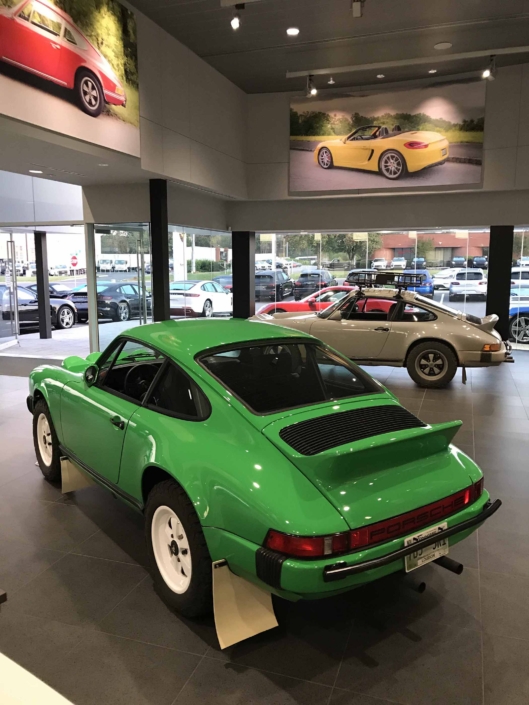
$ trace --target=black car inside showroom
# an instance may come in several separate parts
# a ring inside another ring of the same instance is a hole
[[[0,705],[528,705],[529,693],[529,7],[527,0],[426,2],[417,0],[0,0]]]

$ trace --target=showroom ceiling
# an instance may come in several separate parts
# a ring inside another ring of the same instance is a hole
[[[471,59],[454,62],[448,61],[449,55],[527,45],[529,33],[529,0],[445,0],[438,2],[423,0],[365,0],[361,18],[353,17],[352,0],[252,0],[240,13],[240,28],[235,32],[231,27],[234,7],[221,7],[221,0],[130,0],[133,5],[152,19],[248,93],[302,90],[305,85],[304,77],[286,78],[287,71],[309,71],[334,67],[357,66],[355,73],[342,73],[333,77],[337,86],[367,85],[379,80],[388,82],[425,77],[433,66],[428,57],[444,57],[447,61],[435,62],[435,68],[439,76],[482,70],[485,59]],[[384,72],[384,79],[376,79],[379,72],[369,68],[357,70],[362,65],[397,60],[403,63]],[[498,57],[498,66],[528,62],[528,53]],[[424,65],[406,66],[406,60],[424,58]],[[290,27],[300,28],[299,36],[289,37],[285,31]],[[452,47],[439,51],[433,47],[440,42],[449,42]],[[319,87],[325,87],[326,77],[319,77]],[[223,0],[222,5],[233,1]]]

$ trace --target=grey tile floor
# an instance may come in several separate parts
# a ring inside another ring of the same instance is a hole
[[[403,404],[426,421],[464,420],[456,442],[482,465],[490,492],[504,501],[504,508],[476,534],[451,553],[466,566],[460,577],[432,565],[406,577],[396,576],[337,598],[313,603],[275,602],[280,627],[221,653],[211,619],[188,621],[169,612],[154,592],[147,569],[141,518],[99,488],[86,489],[66,498],[43,480],[35,463],[31,437],[31,419],[25,407],[26,378],[15,376],[0,376],[0,587],[8,591],[8,602],[0,608],[0,649],[78,705],[390,705],[527,705],[529,697],[529,353],[516,353],[516,364],[497,369],[471,371],[466,387],[457,378],[448,390],[426,391],[416,388],[404,371],[373,367],[372,372],[398,394]],[[421,595],[409,587],[425,580],[427,591]]]

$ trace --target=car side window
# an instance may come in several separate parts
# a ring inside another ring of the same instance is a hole
[[[31,20],[32,24],[56,36],[60,36],[62,28],[62,23],[59,17],[54,12],[43,6],[36,4]]]
[[[128,295],[132,295],[132,296],[136,295],[136,293],[132,285],[125,284],[127,285],[122,285],[121,290],[123,294]]]
[[[400,321],[409,322],[420,322],[420,323],[433,321],[437,320],[437,316],[432,312],[416,305],[406,304],[399,318]]]
[[[341,311],[342,315],[342,319],[349,320],[376,321],[386,321],[391,320],[398,304],[391,299],[371,298],[353,299],[345,304]]]
[[[213,285],[217,293],[225,293],[225,291],[223,287],[217,282],[213,282]]]
[[[207,292],[215,293],[215,288],[211,282],[208,282],[203,286],[203,290]]]
[[[68,42],[74,45],[77,45],[77,42],[75,36],[66,26],[64,34],[64,39]]]
[[[188,420],[203,420],[209,416],[209,404],[204,394],[192,380],[180,369],[174,363],[168,362],[165,367],[150,394],[146,404],[149,409],[164,414]]]
[[[143,344],[133,340],[121,341],[117,347],[111,350],[107,356],[105,352],[103,363],[99,365],[99,373],[97,386],[104,390],[138,403],[142,403],[157,373],[165,359],[162,354]]]
[[[19,12],[18,16],[19,18],[29,22],[30,21],[31,13],[33,9],[33,3],[31,2],[24,6],[24,8]]]
[[[31,292],[31,291],[19,288],[17,291],[17,296],[19,303],[21,302],[28,303],[32,301],[35,301],[36,297],[36,293]]]

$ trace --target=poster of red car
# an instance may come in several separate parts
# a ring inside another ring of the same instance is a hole
[[[102,145],[132,154],[139,153],[139,108],[136,28],[134,14],[115,0],[102,0],[96,3],[86,0],[0,0],[0,112]]]

